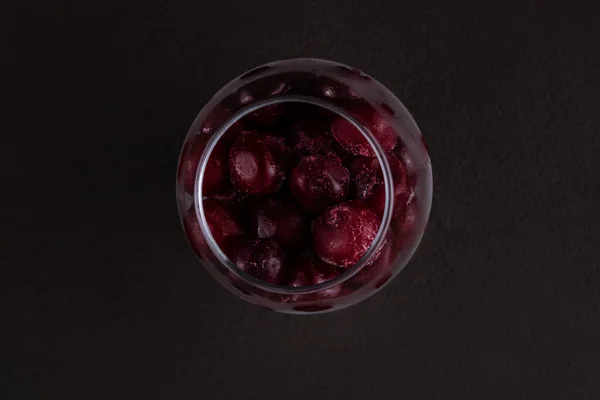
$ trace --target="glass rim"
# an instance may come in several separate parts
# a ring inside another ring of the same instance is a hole
[[[307,294],[319,292],[337,286],[350,279],[366,266],[384,243],[391,221],[394,199],[392,173],[385,153],[368,127],[342,108],[331,103],[315,97],[298,95],[282,95],[275,97],[257,101],[240,109],[219,127],[209,140],[198,165],[194,185],[194,206],[200,229],[205,238],[209,248],[220,263],[239,279],[255,287],[269,292],[283,294]],[[202,183],[210,155],[217,143],[228,130],[243,117],[262,108],[281,103],[304,103],[324,108],[342,117],[352,124],[365,138],[374,151],[382,170],[385,192],[384,212],[376,236],[363,256],[352,266],[333,279],[314,285],[295,287],[273,284],[257,278],[238,268],[223,251],[214,239],[208,225],[203,208]]]

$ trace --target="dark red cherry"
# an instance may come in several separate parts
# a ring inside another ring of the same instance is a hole
[[[309,222],[305,214],[291,197],[289,198],[263,199],[258,202],[256,209],[252,217],[253,234],[263,239],[272,238],[285,247],[293,246],[306,240],[310,233]]]
[[[187,238],[192,247],[198,255],[205,253],[209,248],[202,234],[195,210],[194,208],[190,208],[183,218],[183,223]]]
[[[326,155],[336,155],[336,144],[333,138],[329,132],[329,128],[328,124],[322,122],[314,119],[305,119],[296,122],[289,128],[288,139],[288,143],[293,154],[298,157],[315,154]]]
[[[233,240],[236,240],[244,234],[242,227],[229,208],[223,203],[215,199],[205,199],[203,203],[204,212],[208,227],[216,243],[221,247],[225,246]]]
[[[318,256],[314,255],[308,264],[310,269],[311,283],[313,285],[324,283],[333,279],[340,275],[340,270],[334,266],[323,262]],[[342,287],[341,285],[337,285],[327,289],[325,289],[315,293],[318,298],[332,298],[338,296]]]
[[[393,266],[393,262],[395,257],[394,246],[394,233],[389,229],[384,243],[381,247],[381,250],[376,256],[375,260],[366,265],[355,275],[346,282],[346,286],[357,289],[377,280],[378,281],[386,275],[391,275],[391,270]]]
[[[178,168],[178,179],[180,179],[183,184],[185,192],[193,195],[197,169],[202,153],[204,150],[204,143],[200,142],[197,137],[185,143],[181,156]]]
[[[385,185],[383,179],[383,175],[379,161],[375,158],[358,157],[352,161],[349,168],[353,179],[357,198],[366,202],[379,216],[383,215],[385,207]],[[393,181],[394,205],[393,216],[398,217],[404,210],[412,192],[407,183],[406,171],[402,162],[393,155],[389,153],[387,160],[390,168]]]
[[[204,196],[209,196],[218,193],[223,190],[226,189],[229,183],[229,147],[230,143],[222,139],[217,142],[208,160],[203,179],[202,191]]]
[[[263,100],[285,94],[290,91],[290,85],[284,80],[279,77],[267,77],[252,83],[239,90],[239,102],[243,105],[247,105],[259,100]],[[274,124],[280,117],[285,110],[286,103],[278,103],[263,107],[245,116],[244,120],[246,119],[257,125],[264,127]]]
[[[199,134],[203,136],[209,137],[216,133],[220,127],[222,127],[225,122],[233,116],[233,111],[222,104],[219,104],[211,110],[201,123],[199,130]],[[243,123],[239,120],[230,127],[223,137],[231,140],[235,140],[235,138],[239,133],[243,131]]]
[[[255,277],[273,284],[280,284],[283,280],[285,272],[284,252],[277,242],[270,240],[257,239],[240,245],[236,249],[232,251],[232,261],[237,267]]]
[[[312,223],[313,242],[315,250],[323,261],[342,268],[347,268],[355,264],[365,253],[369,248],[378,231],[380,224],[379,217],[363,203],[359,201],[352,201],[330,208]]]
[[[398,138],[396,132],[383,116],[377,112],[370,106],[362,105],[360,107],[356,106],[350,112],[355,118],[369,129],[383,150],[387,152],[393,149],[397,142]],[[338,115],[332,123],[330,128],[334,138],[345,149],[354,155],[372,157],[376,154],[373,149],[364,136],[346,119]]]
[[[418,213],[417,200],[414,196],[409,202],[406,207],[403,214],[398,218],[393,221],[393,226],[395,231],[397,247],[401,248],[405,247],[407,239],[409,239],[415,228],[416,223],[418,218]]]
[[[250,194],[271,194],[278,190],[286,177],[287,163],[287,149],[283,138],[262,132],[248,132],[240,135],[231,147],[230,151],[229,166],[231,178],[234,185],[240,190]]]
[[[290,275],[287,281],[287,285],[293,287],[311,286],[323,283],[333,279],[340,275],[341,271],[334,266],[325,263],[312,251],[307,251],[298,256],[296,260],[292,262],[292,267],[289,273]],[[315,293],[303,294],[286,295],[282,297],[284,301],[308,301],[326,298],[338,297],[341,289],[341,285],[337,285],[331,288],[325,289]]]
[[[349,190],[349,172],[342,164],[339,158],[332,156],[310,155],[304,157],[292,171],[289,184],[291,192],[306,209],[312,212],[319,212],[330,206],[337,204],[345,199]]]
[[[398,144],[394,150],[394,153],[398,159],[402,161],[402,162],[405,167],[407,175],[407,180],[410,186],[414,188],[416,186],[417,174],[418,165],[415,162],[414,158],[402,144],[398,142]]]

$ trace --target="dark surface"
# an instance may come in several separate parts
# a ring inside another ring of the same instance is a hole
[[[600,163],[596,158],[600,152],[600,3],[538,0],[513,2],[393,1],[232,2],[150,0],[118,3],[15,1],[0,12],[2,82],[1,95],[9,104],[2,109],[2,226],[6,234],[0,257],[0,399],[7,399],[510,399],[596,399],[600,397]],[[341,61],[366,71],[390,87],[412,112],[425,135],[434,165],[434,207],[425,239],[409,267],[382,292],[359,305],[334,314],[309,317],[279,315],[250,306],[222,289],[199,265],[181,233],[175,207],[174,175],[180,144],[196,113],[219,87],[248,68],[274,59],[313,56]]]

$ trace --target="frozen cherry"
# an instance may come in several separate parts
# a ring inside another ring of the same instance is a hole
[[[229,189],[220,193],[210,196],[210,198],[215,199],[221,202],[229,207],[236,207],[246,199],[247,199],[247,194],[238,190],[234,188],[229,188]]]
[[[302,269],[298,269],[294,271],[293,272],[289,280],[288,281],[288,286],[295,287],[309,286],[311,285],[311,281],[308,272]]]
[[[383,150],[387,152],[393,149],[396,144],[398,139],[395,131],[382,115],[375,111],[372,107],[363,106],[357,107],[351,111],[352,115],[369,129]],[[346,150],[355,155],[372,157],[376,154],[365,137],[346,119],[338,115],[331,124],[331,132],[338,143]]]
[[[304,157],[292,171],[290,179],[290,189],[292,193],[304,206],[308,210],[314,212],[318,212],[323,210],[329,206],[339,203],[345,199],[349,190],[349,172],[342,164],[339,158],[331,156],[311,155]]]
[[[284,252],[277,242],[270,240],[264,240],[258,239],[242,245],[233,251],[232,261],[237,267],[255,277],[266,281],[273,284],[279,284],[283,281],[285,269],[284,258]]]
[[[355,289],[362,287],[371,282],[377,280],[391,273],[391,269],[395,254],[393,250],[394,240],[394,235],[392,231],[388,230],[384,244],[381,246],[381,250],[374,260],[366,265],[355,275],[346,282],[347,286],[351,287]]]
[[[394,226],[397,240],[398,244],[398,248],[404,247],[404,242],[407,238],[413,232],[415,225],[417,221],[418,213],[417,203],[416,198],[413,197],[406,206],[402,215],[394,221]]]
[[[380,216],[382,216],[385,208],[385,185],[383,180],[383,176],[379,160],[374,158],[357,157],[350,165],[351,176],[354,182],[357,198],[364,201]],[[407,183],[406,171],[402,162],[390,153],[387,158],[393,180],[394,206],[393,214],[395,218],[403,212],[412,192]]]
[[[198,141],[198,139],[194,139],[185,143],[182,153],[178,170],[178,177],[183,183],[185,192],[192,194],[194,192],[195,178],[199,161],[204,150],[204,144]]]
[[[267,133],[257,132],[246,132],[239,136],[230,149],[229,167],[232,183],[240,190],[250,194],[270,194],[277,191],[285,179],[287,166],[287,151],[284,139]]]
[[[286,199],[287,201],[280,199],[264,199],[258,203],[256,210],[252,218],[253,231],[261,239],[272,238],[285,247],[295,245],[305,240],[309,235],[309,225],[306,217],[300,208],[292,199]]]
[[[229,181],[229,168],[228,164],[230,140],[220,139],[216,144],[208,160],[203,180],[203,195],[209,196],[219,192],[227,188]],[[193,139],[186,143],[183,151],[178,173],[182,176],[186,193],[193,193],[199,163],[210,136],[206,136],[196,135]]]
[[[331,280],[339,276],[340,272],[337,268],[322,261],[317,256],[313,256],[309,264],[311,280],[311,284],[314,285],[320,284]],[[336,285],[336,286],[316,292],[317,297],[324,298],[330,298],[337,297],[339,294],[341,289],[341,285]]]
[[[399,160],[401,160],[406,169],[407,175],[407,179],[411,187],[415,187],[417,179],[417,165],[414,159],[402,143],[398,143],[398,144],[394,150],[394,153]]]
[[[293,262],[292,267],[288,272],[289,276],[287,281],[287,285],[293,287],[311,286],[323,283],[335,278],[340,275],[340,270],[334,266],[324,263],[313,251],[307,251],[301,254],[297,260]],[[284,301],[307,301],[325,298],[330,298],[338,296],[341,290],[341,284],[315,293],[305,294],[298,294],[282,296]]]
[[[243,105],[247,105],[253,102],[285,94],[290,90],[290,85],[285,81],[276,77],[268,77],[255,82],[240,90],[239,95],[239,102]],[[273,124],[282,114],[285,109],[285,103],[278,103],[263,107],[249,114],[244,117],[252,122],[261,126],[268,126]]]
[[[227,206],[221,202],[215,199],[205,199],[203,203],[204,212],[208,227],[216,243],[221,247],[242,236],[244,232],[241,225]]]
[[[229,167],[228,163],[229,157],[229,144],[224,140],[219,140],[216,144],[208,160],[204,174],[202,189],[203,195],[209,196],[217,193],[226,188],[229,181]]]
[[[186,232],[188,240],[197,254],[201,254],[208,250],[208,246],[201,231],[196,214],[195,209],[191,207],[185,215],[183,220],[184,228]]]
[[[233,111],[230,109],[222,105],[218,105],[210,111],[205,119],[203,120],[199,130],[199,133],[205,136],[213,135],[229,118],[233,116]],[[235,139],[235,135],[240,133],[243,129],[242,121],[238,121],[232,125],[224,135],[224,137]]]
[[[308,272],[302,269],[293,268],[287,272],[288,276],[285,282],[288,286],[293,287],[297,287],[310,286],[311,282],[310,277]],[[309,299],[311,295],[301,294],[281,294],[280,299],[284,302],[294,302]]]
[[[335,142],[330,134],[328,125],[320,121],[313,119],[306,119],[295,122],[289,129],[288,140],[292,153],[299,157],[311,154],[332,155],[336,155],[335,146]]]
[[[358,261],[370,247],[379,230],[380,222],[378,216],[363,203],[359,201],[350,201],[329,209],[312,223],[313,244],[316,251],[323,261],[342,268],[348,268]]]

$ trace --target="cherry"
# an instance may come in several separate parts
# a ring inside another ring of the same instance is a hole
[[[209,112],[207,116],[202,122],[199,131],[200,134],[206,136],[210,136],[217,132],[217,131],[229,118],[233,116],[233,111],[229,108],[221,104],[216,106]],[[239,120],[233,124],[223,136],[230,139],[235,139],[235,136],[243,130],[243,123]]]
[[[333,279],[339,276],[340,272],[337,268],[324,262],[316,256],[313,256],[308,264],[311,275],[311,284],[315,285],[323,283]],[[341,284],[321,291],[316,293],[317,297],[322,298],[330,298],[337,297],[340,292],[342,287]]]
[[[413,157],[403,145],[402,143],[398,143],[398,144],[394,150],[394,153],[399,160],[401,160],[406,169],[407,175],[407,179],[411,187],[415,187],[417,179],[417,165]]]
[[[218,200],[209,198],[203,201],[204,214],[210,231],[216,243],[221,247],[223,247],[229,244],[233,241],[241,237],[244,233],[241,225],[227,206]]]
[[[261,100],[285,94],[291,89],[290,85],[279,77],[268,77],[259,80],[243,88],[239,92],[239,102],[243,105],[247,105],[256,101]],[[246,115],[245,118],[260,126],[268,126],[273,124],[282,114],[285,109],[285,103],[278,103],[263,107]]]
[[[395,257],[394,246],[394,235],[392,230],[388,230],[384,244],[381,246],[381,250],[374,260],[366,265],[355,275],[346,282],[347,286],[356,289],[360,288],[380,277],[385,277],[392,274],[390,270]],[[384,279],[379,279],[378,282]]]
[[[204,150],[204,143],[202,143],[196,138],[184,143],[184,146],[178,168],[178,177],[183,183],[184,189],[186,193],[193,194],[198,163]]]
[[[215,194],[226,188],[229,181],[229,167],[228,163],[229,157],[229,143],[225,140],[221,139],[216,144],[208,160],[203,179],[202,188],[203,195],[208,196]]]
[[[276,192],[284,181],[287,167],[287,151],[284,139],[264,132],[245,132],[239,136],[230,149],[229,167],[232,181],[236,188],[250,194],[270,194]]]
[[[406,207],[401,217],[394,220],[394,227],[396,235],[397,240],[397,247],[400,248],[404,247],[407,239],[412,234],[418,218],[418,211],[417,202],[414,196],[409,202]]]
[[[222,137],[216,144],[209,158],[203,179],[203,195],[209,196],[217,193],[227,188],[229,181],[229,169],[228,165],[230,140]],[[203,135],[197,135],[189,141],[184,146],[178,171],[178,175],[183,178],[184,188],[187,193],[193,193],[194,189],[198,165],[209,140],[211,136]]]
[[[342,268],[347,268],[355,264],[365,253],[371,245],[377,234],[380,224],[380,220],[374,212],[367,208],[365,204],[359,201],[350,201],[329,209],[312,223],[313,243],[316,251],[323,261]]]
[[[270,198],[259,201],[253,216],[252,221],[253,232],[261,239],[271,238],[275,240],[280,244],[285,247],[293,246],[305,240],[309,233],[309,226],[307,218],[293,200],[289,201],[284,201],[279,198],[274,199]]]
[[[217,200],[230,207],[238,206],[241,203],[247,198],[247,194],[238,190],[234,188],[230,188],[230,189],[214,195],[210,196],[210,198]]]
[[[311,286],[326,282],[339,276],[340,272],[336,267],[325,263],[312,251],[306,251],[294,262],[287,281],[287,285],[293,287]],[[337,297],[341,290],[342,286],[338,285],[333,287],[316,293],[287,295],[282,296],[283,301],[306,301],[327,298]]]
[[[385,185],[383,181],[383,176],[380,163],[376,158],[372,158],[358,157],[352,161],[349,168],[354,182],[357,198],[366,202],[379,216],[383,215],[385,207]],[[412,191],[407,182],[406,171],[402,162],[393,155],[388,153],[387,158],[391,172],[393,181],[394,205],[393,216],[397,217],[404,211],[407,202],[410,198]]]
[[[297,269],[291,274],[291,278],[288,281],[288,286],[293,287],[311,286],[311,280],[309,274],[309,272],[304,270],[305,269]]]
[[[308,210],[312,212],[322,211],[329,206],[336,204],[344,200],[349,191],[349,172],[342,164],[339,158],[330,156],[312,155],[304,157],[292,171],[290,181],[290,189],[292,193],[304,206]]]
[[[277,242],[270,240],[257,239],[237,247],[233,252],[232,261],[238,268],[246,272],[259,279],[261,279],[273,284],[279,284],[283,281],[285,269],[284,256],[284,252]]]
[[[299,157],[311,154],[332,155],[336,155],[335,142],[329,132],[329,126],[321,121],[313,119],[304,119],[294,123],[289,129],[288,139],[292,153]]]
[[[198,255],[205,253],[208,249],[208,246],[202,234],[194,208],[190,208],[183,218],[183,223],[186,235],[192,247]]]
[[[393,149],[397,142],[398,138],[396,133],[392,126],[386,121],[384,117],[369,106],[355,106],[350,112],[355,118],[369,129],[383,150],[387,152]],[[342,147],[354,155],[372,157],[376,154],[365,137],[346,119],[341,116],[337,116],[331,124],[331,131],[333,136]]]

